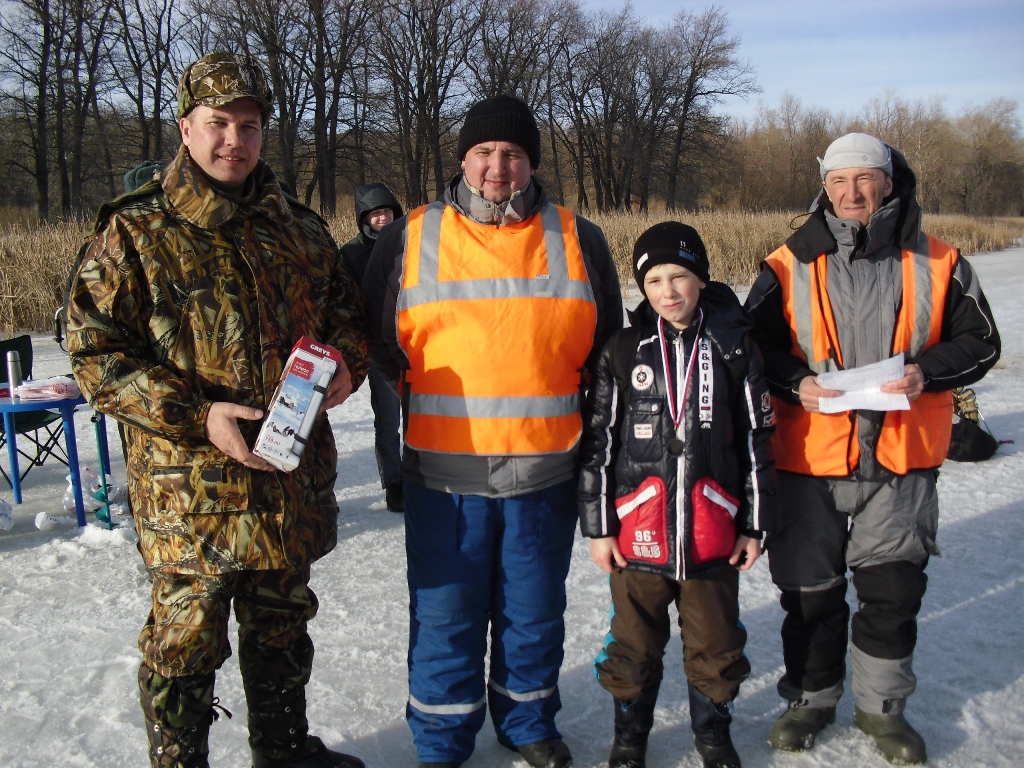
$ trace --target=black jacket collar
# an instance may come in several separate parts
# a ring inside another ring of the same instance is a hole
[[[725,359],[730,359],[740,350],[744,349],[743,340],[753,327],[753,323],[744,311],[732,289],[720,282],[709,281],[701,292],[700,305],[705,311],[704,332],[717,348]],[[628,312],[630,325],[639,328],[644,332],[657,333],[658,316],[646,298],[632,311]]]

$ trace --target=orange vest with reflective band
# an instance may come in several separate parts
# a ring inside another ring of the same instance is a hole
[[[405,380],[408,391],[408,418],[404,441],[416,450],[479,455],[524,455],[567,452],[575,446],[581,434],[580,397],[581,371],[593,345],[597,308],[582,256],[573,212],[549,203],[523,223],[499,227],[479,224],[440,201],[409,212],[402,284],[397,307],[398,340],[410,363]]]
[[[792,354],[804,360],[817,374],[843,366],[834,317],[827,290],[827,260],[823,253],[808,265],[798,261],[786,245],[773,252],[766,261],[778,278],[782,290],[784,313],[791,332]],[[773,398],[777,419],[774,446],[777,468],[787,471],[818,476],[849,476],[861,460],[855,412],[832,414],[809,413],[800,405]],[[894,332],[892,354],[905,353],[915,357],[939,341],[947,290],[958,254],[956,247],[922,233],[916,250],[902,250],[902,300]],[[937,467],[944,461],[949,445],[953,412],[951,392],[924,392],[912,403],[909,411],[887,411],[875,450],[879,464],[900,475],[912,470]]]

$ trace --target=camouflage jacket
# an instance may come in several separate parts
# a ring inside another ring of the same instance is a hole
[[[285,198],[270,168],[261,161],[248,180],[247,193],[239,203],[216,193],[183,148],[158,179],[103,208],[71,285],[68,309],[68,342],[74,374],[93,407],[125,424],[129,486],[143,556],[149,568],[178,573],[217,574],[236,570],[304,567],[335,547],[338,509],[334,493],[337,451],[328,418],[321,414],[299,467],[291,473],[253,471],[222,453],[205,438],[205,422],[211,403],[222,400],[265,410],[293,345],[302,334],[339,348],[357,387],[368,369],[361,294],[348,277],[326,225],[313,211]],[[251,447],[260,423],[239,421]]]

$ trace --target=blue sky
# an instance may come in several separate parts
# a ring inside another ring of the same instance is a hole
[[[737,116],[752,117],[759,101],[775,107],[787,90],[805,104],[853,114],[890,87],[909,100],[942,96],[947,109],[955,114],[968,105],[980,105],[999,96],[1018,101],[1017,115],[1024,121],[1024,0],[720,0],[716,3],[728,13],[731,30],[741,38],[740,55],[752,64],[763,92],[745,102],[735,99],[724,105],[726,111]],[[632,0],[634,14],[655,24],[668,21],[681,9],[700,12],[712,3],[687,3],[676,0]],[[624,0],[583,0],[586,9],[618,11],[625,5]]]

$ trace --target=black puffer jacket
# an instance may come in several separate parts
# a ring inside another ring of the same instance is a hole
[[[358,235],[347,242],[340,249],[345,266],[358,284],[362,282],[376,238],[364,220],[366,214],[379,208],[391,208],[394,214],[394,219],[398,219],[404,214],[401,205],[385,184],[374,183],[361,186],[355,191],[354,202],[356,220],[360,231]]]
[[[615,502],[651,485],[649,478],[660,478],[664,485],[664,530],[651,535],[636,533],[638,550],[620,537],[622,552],[633,568],[682,580],[727,564],[727,555],[703,559],[694,538],[706,538],[709,532],[701,527],[706,518],[702,510],[695,518],[694,488],[700,497],[723,495],[736,503],[733,532],[756,537],[772,528],[774,517],[774,462],[770,441],[775,419],[762,370],[761,354],[748,336],[752,325],[729,287],[711,281],[701,293],[700,307],[704,317],[698,334],[708,342],[701,354],[696,322],[679,334],[666,325],[666,346],[675,389],[697,344],[699,354],[687,390],[681,446],[678,440],[669,410],[657,315],[646,300],[630,316],[632,327],[616,332],[601,354],[587,400],[580,454],[581,469],[578,490],[581,531],[588,537],[619,536],[621,525]],[[681,363],[675,362],[680,345],[684,351]],[[709,492],[701,493],[708,480],[714,481]],[[634,558],[644,550],[654,556]],[[677,458],[671,450],[683,450]]]

